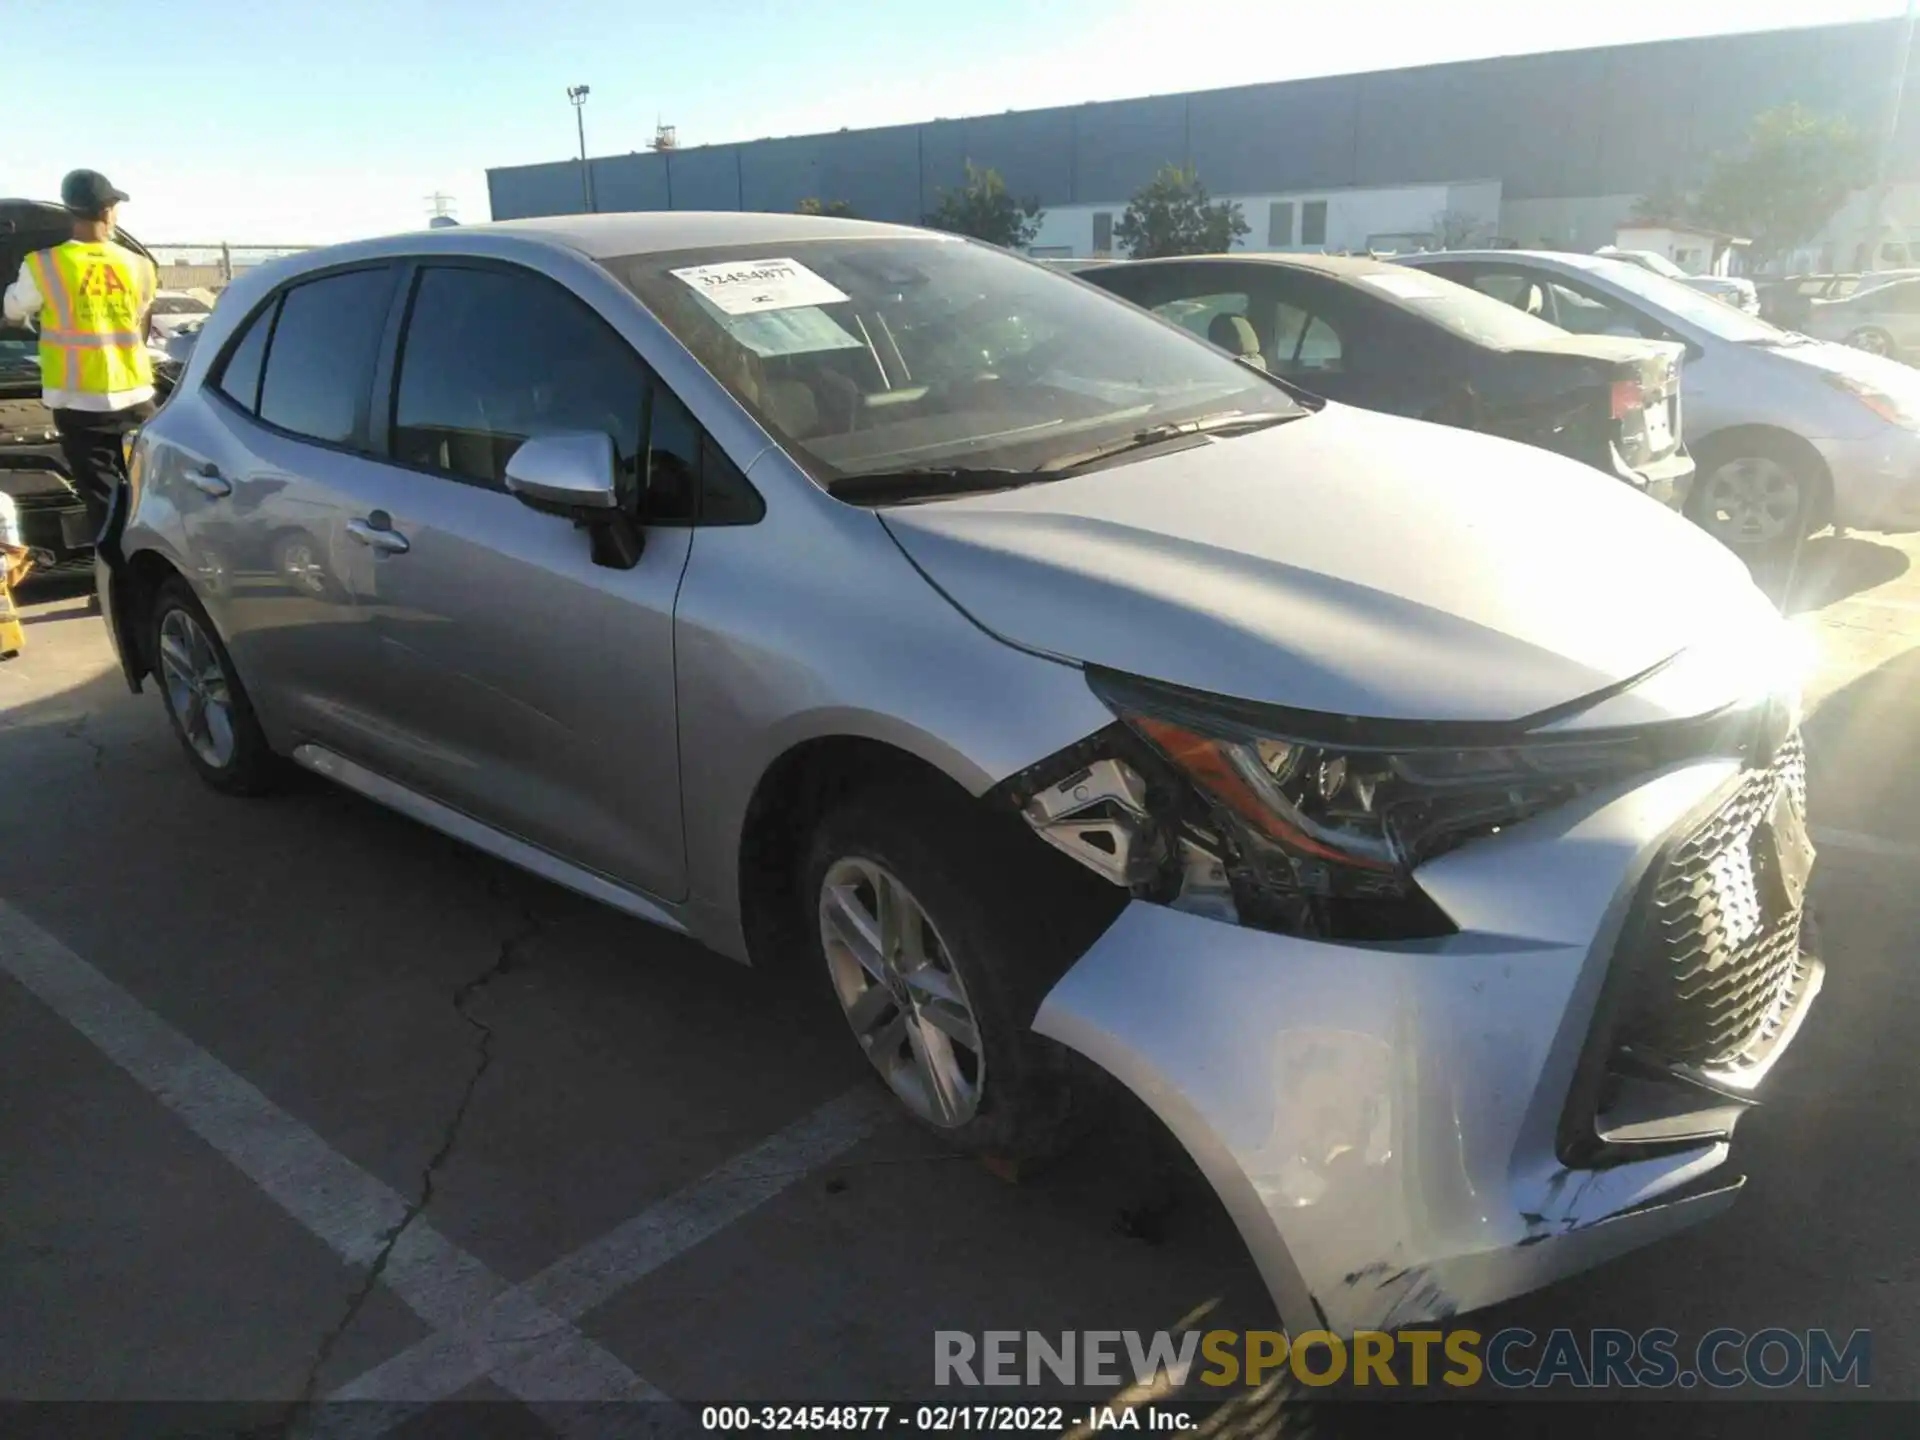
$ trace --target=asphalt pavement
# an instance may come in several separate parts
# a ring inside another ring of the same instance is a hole
[[[489,1400],[487,1433],[609,1434],[627,1414],[681,1414],[617,1401],[881,1403],[928,1394],[935,1331],[1273,1328],[1279,1322],[1227,1216],[1139,1113],[1125,1111],[1068,1162],[1013,1178],[952,1154],[893,1112],[817,992],[799,977],[761,975],[525,875],[317,780],[268,801],[232,801],[201,787],[179,754],[155,693],[129,694],[83,587],[24,593],[28,644],[0,679],[0,1400],[233,1402],[266,1429],[321,1425],[329,1398],[387,1402],[358,1414],[364,1434],[421,1426],[437,1402]],[[1920,776],[1911,741],[1920,707],[1920,540],[1830,536],[1809,542],[1788,604],[1810,645],[1808,741],[1827,990],[1735,1149],[1748,1190],[1725,1218],[1480,1317],[1478,1327],[1871,1330],[1873,1394],[1920,1399],[1920,1359],[1903,1339],[1920,1322],[1913,1023],[1920,1006]]]

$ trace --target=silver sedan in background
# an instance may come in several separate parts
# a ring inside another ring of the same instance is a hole
[[[1801,328],[1808,334],[1824,340],[1836,341],[1873,354],[1906,361],[1920,353],[1920,278],[1898,280],[1860,289],[1846,298],[1813,302]]]
[[[1407,257],[1405,262],[1485,291],[1576,333],[1634,335],[1685,342],[1683,437],[1698,466],[1687,513],[1717,538],[1749,555],[1778,550],[1829,524],[1865,531],[1920,530],[1920,374],[1889,360],[1783,330],[1648,270],[1610,258],[1567,253],[1491,250]]]
[[[1731,555],[1677,516],[1591,467],[1523,445],[1313,400],[1145,312],[999,249],[902,227],[795,216],[679,213],[577,217],[427,232],[302,254],[241,278],[208,321],[180,389],[136,441],[131,520],[104,544],[100,587],[130,682],[155,681],[189,764],[221,791],[260,794],[293,762],[518,865],[755,965],[803,968],[838,1001],[856,1047],[903,1107],[954,1145],[1019,1156],[1057,1151],[1091,1123],[1110,1083],[1134,1090],[1209,1176],[1292,1329],[1394,1327],[1479,1306],[1594,1264],[1724,1208],[1732,1127],[1806,1015],[1823,976],[1800,934],[1811,857],[1786,625]]]

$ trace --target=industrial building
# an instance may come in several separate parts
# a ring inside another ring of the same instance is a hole
[[[1609,242],[1638,199],[1663,187],[1696,184],[1714,153],[1737,147],[1756,113],[1790,101],[1850,117],[1870,136],[1886,132],[1901,78],[1914,64],[1904,20],[1894,19],[1509,57],[742,143],[647,151],[575,160],[489,170],[491,210],[497,219],[580,212],[589,183],[596,210],[697,209],[791,211],[805,197],[845,201],[862,217],[917,223],[945,188],[962,184],[966,160],[998,169],[1015,195],[1036,197],[1047,211],[1035,254],[1090,255],[1110,252],[1113,227],[1131,195],[1165,163],[1191,161],[1214,195],[1239,201],[1251,229],[1244,248],[1346,250],[1434,230],[1441,213],[1480,230],[1472,239],[1588,250]],[[1920,92],[1909,79],[1888,157],[1892,216],[1920,218]],[[1862,194],[1834,222],[1807,264],[1859,266],[1873,206]]]

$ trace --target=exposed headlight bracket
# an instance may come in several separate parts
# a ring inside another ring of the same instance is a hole
[[[1115,884],[1131,888],[1148,882],[1161,870],[1166,853],[1149,811],[1146,781],[1130,767],[1117,759],[1104,758],[1034,793],[1023,807],[1023,814],[1041,838]]]

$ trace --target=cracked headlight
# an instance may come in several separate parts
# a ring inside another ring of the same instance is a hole
[[[1099,679],[1094,688],[1124,722],[1192,783],[1266,887],[1303,895],[1401,897],[1412,891],[1411,873],[1418,865],[1469,839],[1493,833],[1599,786],[1655,768],[1661,757],[1642,737],[1540,739],[1476,747],[1431,743],[1412,733],[1435,728],[1388,723],[1373,727],[1381,738],[1369,739],[1367,724],[1338,717],[1297,716],[1298,724],[1264,722],[1248,708],[1224,700],[1217,711],[1184,697],[1173,700],[1150,687]]]

